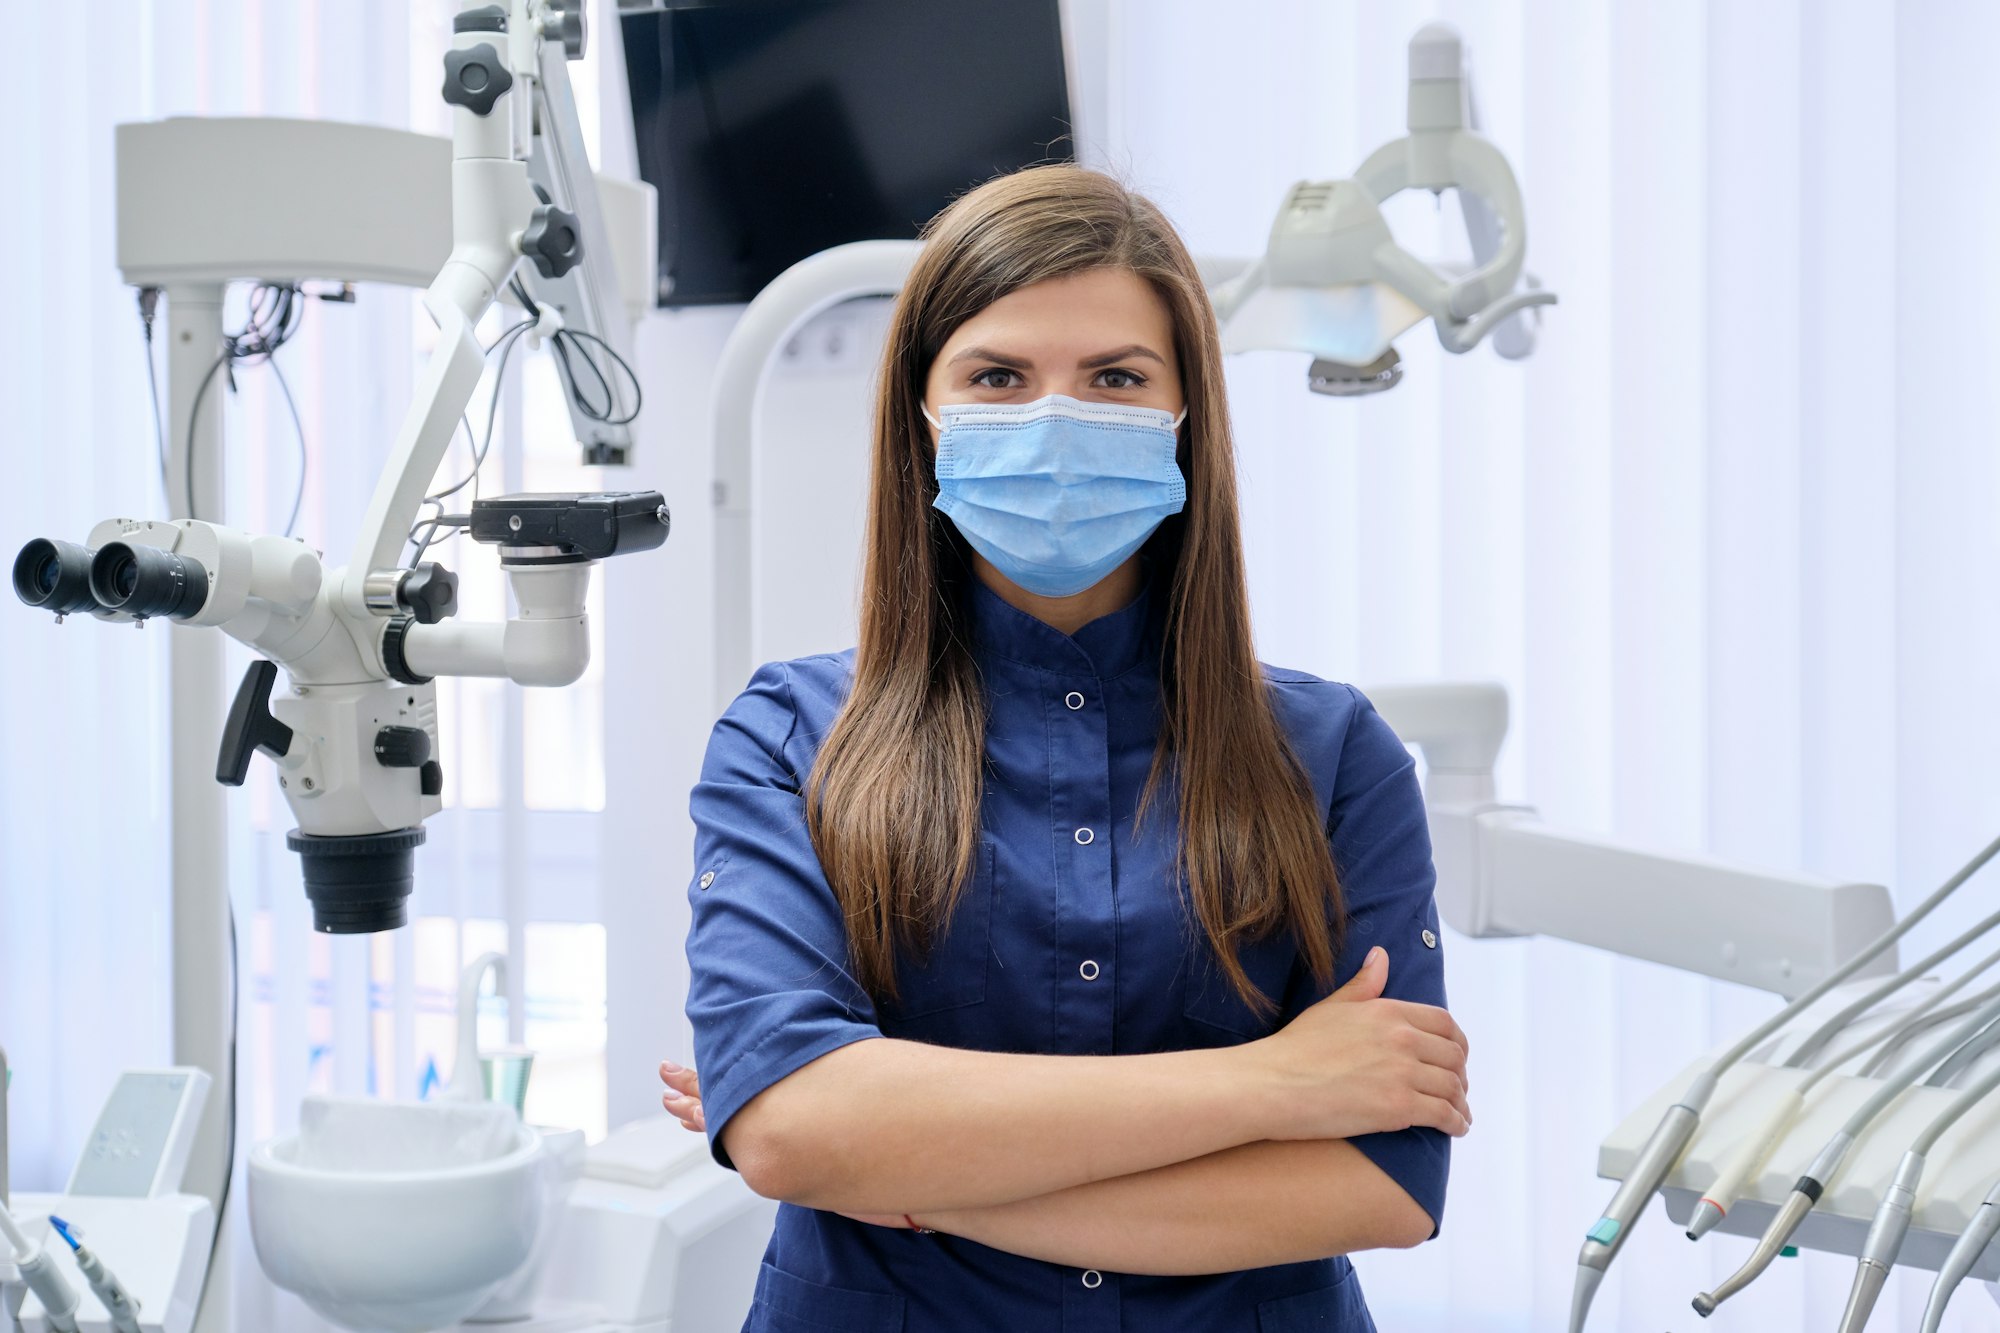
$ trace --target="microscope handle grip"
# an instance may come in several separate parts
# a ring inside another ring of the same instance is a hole
[[[289,749],[293,738],[292,730],[272,716],[268,702],[277,676],[277,666],[269,660],[258,660],[251,663],[233,701],[226,721],[217,762],[216,779],[224,785],[241,786],[246,779],[253,752],[260,749],[277,759],[283,757]]]

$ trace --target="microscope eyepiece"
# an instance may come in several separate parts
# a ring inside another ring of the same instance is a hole
[[[95,598],[105,609],[141,618],[159,616],[184,620],[198,613],[208,598],[208,574],[199,561],[152,546],[113,542],[98,550],[89,567],[89,586]]]
[[[27,542],[17,556],[13,569],[13,584],[17,597],[27,605],[61,615],[96,611],[100,609],[89,582],[94,552],[74,543],[38,538]]]

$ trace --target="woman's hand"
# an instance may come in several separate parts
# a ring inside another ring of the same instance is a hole
[[[1348,984],[1298,1015],[1281,1030],[1242,1048],[1259,1070],[1258,1084],[1271,1100],[1271,1139],[1340,1139],[1425,1125],[1455,1136],[1466,1134],[1471,1120],[1466,1094],[1467,1039],[1449,1013],[1439,1007],[1381,998],[1388,976],[1387,952],[1377,946]]]
[[[667,1089],[662,1098],[663,1107],[680,1120],[684,1128],[692,1131],[705,1132],[706,1127],[701,1104],[698,1076],[694,1069],[681,1066],[669,1060],[663,1060],[659,1069],[660,1076]]]

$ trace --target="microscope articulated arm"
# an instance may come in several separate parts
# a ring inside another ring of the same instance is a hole
[[[564,686],[582,677],[591,656],[588,623],[584,608],[591,566],[584,563],[506,568],[521,614],[503,623],[462,623],[450,620],[408,625],[402,645],[403,659],[412,671],[423,676],[449,675],[505,678],[528,686]]]

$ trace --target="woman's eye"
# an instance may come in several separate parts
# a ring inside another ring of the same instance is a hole
[[[1018,372],[998,367],[980,371],[973,376],[971,381],[975,386],[997,390],[1002,390],[1018,387]]]
[[[1100,373],[1098,379],[1103,387],[1114,390],[1136,389],[1144,386],[1146,382],[1144,378],[1135,372],[1122,369],[1109,369]]]

